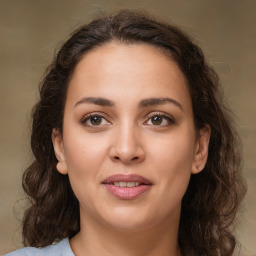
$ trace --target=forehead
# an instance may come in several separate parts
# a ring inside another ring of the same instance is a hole
[[[118,68],[119,73],[122,69],[128,73],[128,71],[132,71],[133,73],[137,70],[138,73],[142,74],[143,72],[150,76],[150,73],[146,73],[153,69],[158,72],[161,70],[164,72],[172,66],[171,69],[175,68],[177,73],[181,73],[181,71],[169,52],[168,54],[167,50],[144,43],[138,44],[134,43],[130,44],[114,42],[111,42],[95,48],[86,53],[77,65],[74,72],[73,77],[77,75],[81,70],[87,71],[87,76],[91,70],[99,69],[100,70],[113,73],[113,68]]]
[[[184,101],[190,99],[188,91],[187,80],[177,64],[172,58],[156,47],[146,44],[133,44],[110,43],[96,48],[86,53],[76,67],[73,74],[68,90],[68,97],[71,96],[77,99],[82,96],[95,96],[112,97],[117,96],[128,98],[132,98],[144,95],[146,97],[152,97],[152,95],[162,97],[168,95],[177,97]]]

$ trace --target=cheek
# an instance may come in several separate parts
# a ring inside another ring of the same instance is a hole
[[[183,135],[181,136],[175,135],[177,136],[164,140],[163,140],[161,144],[159,142],[158,146],[152,147],[152,151],[150,153],[152,157],[152,163],[158,171],[155,173],[157,182],[161,185],[162,191],[167,191],[167,197],[176,194],[178,198],[182,197],[185,192],[191,175],[192,165],[193,164],[194,146],[193,139],[189,136]]]
[[[161,165],[163,169],[175,167],[175,169],[185,169],[189,168],[192,164],[194,156],[194,143],[193,136],[189,134],[179,134],[175,133],[174,136],[164,137],[160,140],[156,138],[156,141],[152,142],[152,146],[148,147],[150,150],[150,155],[154,158],[154,162]]]
[[[87,135],[76,132],[77,133],[70,133],[70,136],[66,136],[64,145],[65,151],[65,157],[68,170],[69,176],[78,177],[78,182],[80,178],[85,177],[88,179],[84,179],[85,182],[89,180],[88,177],[94,177],[95,180],[103,162],[106,157],[107,151],[107,144],[106,140],[104,140],[99,136],[91,135]]]
[[[98,185],[102,179],[100,170],[101,170],[105,158],[106,152],[106,144],[102,139],[89,136],[85,136],[82,134],[77,133],[73,133],[73,135],[69,137],[69,136],[66,137],[65,146],[66,150],[65,151],[66,161],[68,172],[69,179],[73,190],[80,203],[82,202],[84,208],[86,205],[87,210],[90,210],[90,207],[94,204],[92,195],[96,195]]]

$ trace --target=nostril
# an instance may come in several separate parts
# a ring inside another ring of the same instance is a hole
[[[139,159],[139,157],[134,157],[130,160],[135,161]],[[113,158],[116,160],[120,160],[120,157],[116,156]]]

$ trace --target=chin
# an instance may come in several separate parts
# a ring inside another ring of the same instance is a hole
[[[117,221],[117,220],[110,222],[108,222],[109,227],[110,227],[119,231],[124,232],[128,232],[126,233],[133,232],[141,232],[151,228],[155,225],[154,224],[150,222],[144,222],[143,220],[139,221],[137,220],[135,221],[130,219],[128,220],[122,221],[124,220]]]
[[[104,223],[108,225],[109,227],[123,231],[137,232],[145,230],[150,228],[156,225],[162,219],[161,216],[155,216],[149,215],[150,211],[141,210],[137,209],[126,208],[122,207],[118,207],[113,213],[113,211],[105,214],[102,219],[103,219]]]

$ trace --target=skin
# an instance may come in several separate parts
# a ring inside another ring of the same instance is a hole
[[[187,80],[176,63],[153,46],[146,45],[109,43],[87,53],[77,65],[68,88],[63,121],[63,135],[57,129],[53,130],[52,139],[56,156],[58,160],[57,170],[64,175],[68,175],[74,192],[80,202],[81,224],[81,230],[70,242],[72,249],[76,255],[152,255],[169,255],[176,256],[180,254],[177,238],[182,198],[188,185],[191,174],[196,174],[204,168],[207,158],[210,129],[207,125],[197,133],[194,126],[191,100],[188,90]],[[108,192],[101,181],[114,174],[138,174],[153,182],[150,190],[131,200],[123,200],[114,196]],[[83,100],[88,97],[103,98],[112,102],[112,106],[100,105]],[[140,104],[144,99],[167,97],[172,100],[161,104]],[[91,113],[97,115],[95,124],[87,115]]]

